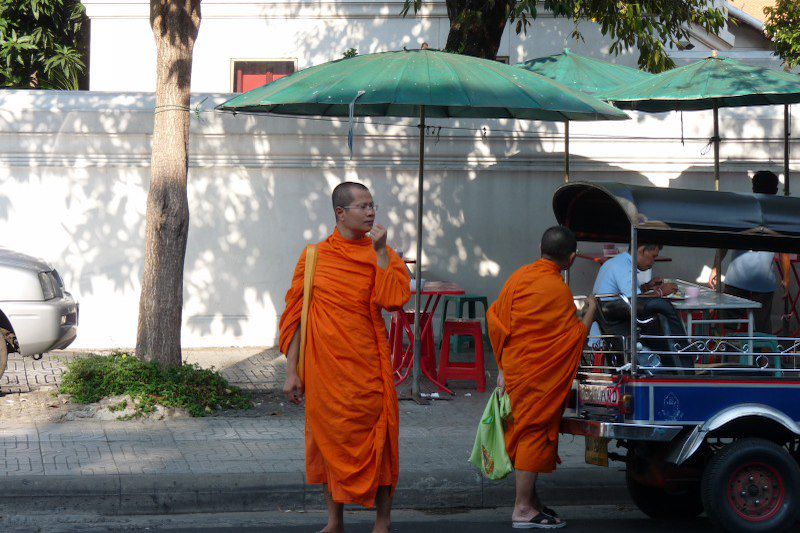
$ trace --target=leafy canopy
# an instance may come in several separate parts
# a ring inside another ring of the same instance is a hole
[[[786,67],[792,70],[800,65],[800,3],[796,0],[777,0],[773,7],[767,7],[764,11],[767,17],[765,28],[766,34],[774,43],[777,55],[781,57]]]
[[[690,39],[689,26],[696,26],[714,35],[724,26],[725,18],[722,8],[713,7],[713,3],[706,0],[484,0],[477,2],[466,0],[446,0],[452,31],[453,25],[468,24],[480,24],[487,10],[505,10],[508,21],[512,23],[517,33],[526,32],[532,21],[538,17],[541,11],[547,11],[558,17],[571,18],[575,24],[572,34],[574,38],[583,40],[577,23],[582,20],[590,20],[598,25],[603,35],[612,38],[610,52],[616,55],[629,48],[638,48],[640,52],[638,63],[640,68],[653,72],[660,72],[675,67],[665,48],[679,47]],[[416,13],[422,8],[423,0],[404,0],[403,16],[412,9]],[[460,51],[456,48],[448,46],[449,51]],[[794,0],[784,0],[788,3]]]
[[[80,79],[86,68],[80,44],[82,38],[81,33],[85,12],[80,0],[0,0],[0,87],[77,90]]]

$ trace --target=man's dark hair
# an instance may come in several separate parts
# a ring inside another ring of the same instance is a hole
[[[554,226],[547,229],[544,233],[541,240],[541,251],[542,255],[562,263],[567,262],[572,254],[576,252],[577,248],[577,241],[573,232],[564,226]]]
[[[360,189],[369,192],[368,188],[362,184],[354,182],[343,182],[335,187],[332,193],[332,204],[333,208],[348,206],[353,200],[353,190]]]
[[[774,172],[766,170],[762,170],[755,173],[752,180],[752,189],[753,193],[768,194],[773,195],[777,194],[778,190],[779,178]]]

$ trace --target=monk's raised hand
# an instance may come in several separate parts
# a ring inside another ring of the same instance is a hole
[[[599,306],[599,303],[596,297],[590,296],[586,298],[584,307],[583,311],[583,315],[580,319],[581,321],[587,329],[590,329],[594,320],[597,311]]]
[[[371,230],[368,235],[369,235],[373,242],[374,249],[378,251],[386,250],[387,232],[386,228],[378,224],[374,224]]]
[[[288,371],[283,388],[283,391],[287,398],[291,403],[298,404],[302,403],[304,392],[303,384],[298,375],[294,372],[288,373]]]

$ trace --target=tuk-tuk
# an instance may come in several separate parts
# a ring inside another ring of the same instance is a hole
[[[800,339],[753,333],[752,322],[746,331],[733,332],[720,312],[689,322],[685,336],[642,334],[643,319],[637,315],[637,247],[642,244],[719,249],[800,253],[800,198],[638,186],[616,183],[574,183],[558,188],[552,203],[557,221],[572,230],[580,241],[628,244],[633,259],[630,297],[603,294],[597,315],[602,335],[589,338],[561,426],[562,433],[586,437],[586,462],[607,467],[610,460],[625,462],[627,486],[635,505],[652,518],[689,519],[705,513],[715,525],[729,531],[779,531],[796,527],[800,509]],[[626,453],[608,451],[612,441]]]

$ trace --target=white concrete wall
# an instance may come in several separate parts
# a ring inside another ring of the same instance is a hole
[[[356,126],[355,155],[351,161],[346,148],[347,124],[339,121],[220,115],[211,110],[225,95],[195,95],[193,107],[189,187],[191,218],[186,264],[183,342],[186,347],[271,345],[294,264],[305,244],[323,239],[334,227],[328,199],[333,185],[344,179],[359,179],[370,186],[381,209],[378,218],[390,228],[389,243],[413,256],[415,233],[417,134],[413,121],[383,119]],[[0,102],[0,245],[52,260],[82,305],[77,348],[128,347],[135,343],[153,108],[152,95],[141,93],[3,91]],[[454,280],[470,291],[494,299],[506,278],[517,268],[537,257],[541,232],[554,222],[550,204],[553,191],[561,183],[563,166],[561,125],[505,121],[432,121],[442,132],[429,131],[426,173],[424,256],[425,278]],[[711,132],[711,113],[684,113],[685,145],[681,143],[680,114],[640,115],[627,122],[572,124],[573,179],[611,180],[695,188],[712,188],[712,152],[706,145]],[[723,190],[748,190],[747,173],[762,168],[782,169],[782,109],[754,108],[721,111],[723,138],[746,137],[745,141],[727,140],[723,147]],[[660,275],[694,279],[711,260],[710,253],[671,248],[664,251],[677,261],[659,266]],[[589,291],[596,269],[592,263],[577,264],[573,278],[576,293]],[[794,159],[793,168],[800,172],[800,160]]]

